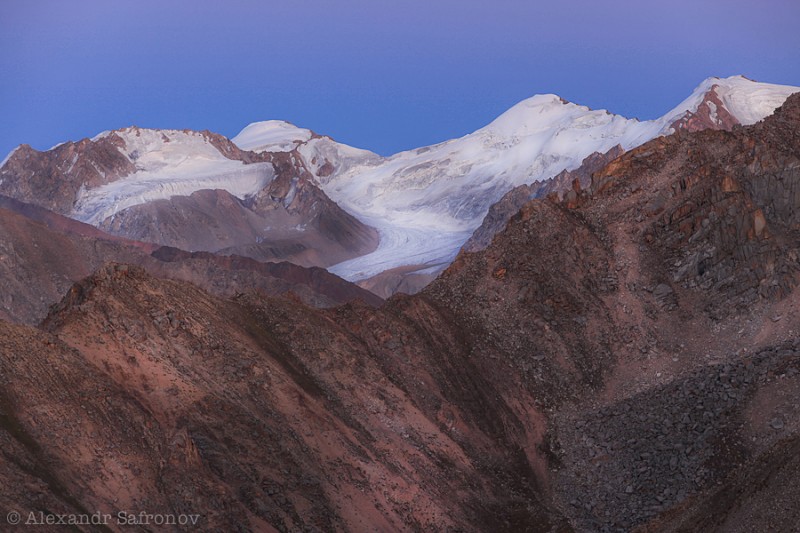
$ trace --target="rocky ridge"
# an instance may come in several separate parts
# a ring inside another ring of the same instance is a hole
[[[792,480],[799,472],[796,459],[800,381],[796,190],[800,181],[800,96],[794,96],[762,123],[729,131],[687,132],[655,140],[619,156],[593,175],[591,186],[559,201],[554,197],[526,202],[483,251],[461,252],[453,264],[417,296],[396,295],[378,309],[355,303],[321,311],[295,301],[248,293],[225,300],[186,283],[157,278],[132,265],[108,265],[72,287],[39,329],[0,323],[0,359],[7,410],[0,475],[20,478],[12,460],[34,461],[25,479],[46,488],[41,500],[64,507],[112,510],[121,506],[167,512],[203,510],[202,529],[476,531],[643,531],[775,529],[790,530],[800,518]],[[31,491],[14,491],[2,505],[37,506]]]
[[[46,316],[50,306],[58,302],[70,286],[110,261],[119,261],[142,266],[154,275],[190,281],[217,295],[232,296],[238,293],[255,290],[275,296],[290,295],[312,305],[326,307],[357,299],[376,305],[380,305],[380,298],[319,268],[306,268],[288,263],[264,263],[239,256],[223,256],[200,252],[190,253],[108,235],[93,227],[34,206],[0,196],[0,276],[4,281],[4,289],[0,299],[0,318],[35,325]]]

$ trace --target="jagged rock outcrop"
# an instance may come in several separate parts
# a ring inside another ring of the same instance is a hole
[[[671,124],[672,128],[677,131],[681,130],[691,132],[704,130],[708,129],[713,130],[731,130],[734,126],[741,125],[741,121],[730,112],[720,98],[719,91],[719,85],[713,84],[707,92],[703,95],[702,99],[693,111],[688,111],[681,117]]]
[[[800,184],[800,159],[797,148],[797,97],[793,97],[768,120],[746,129],[737,129],[730,133],[706,131],[689,136],[679,135],[654,141],[616,160],[595,176],[592,192],[596,194],[612,191],[627,198],[613,209],[630,202],[631,207],[624,220],[635,225],[642,233],[641,245],[652,250],[646,269],[665,268],[664,281],[674,286],[707,291],[706,310],[713,316],[743,311],[760,299],[773,300],[789,293],[796,282],[797,258],[796,240],[798,188]],[[627,175],[642,176],[634,183],[628,182]]]

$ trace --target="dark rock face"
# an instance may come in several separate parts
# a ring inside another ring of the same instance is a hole
[[[800,345],[790,343],[762,351],[746,358],[733,358],[730,362],[703,368],[681,379],[603,408],[561,421],[559,439],[569,445],[561,450],[561,459],[567,466],[560,475],[561,490],[575,498],[570,502],[580,530],[629,530],[666,511],[691,501],[690,496],[696,496],[723,483],[752,452],[752,444],[740,428],[751,423],[748,418],[755,394],[774,394],[778,389],[779,375],[793,377],[800,374]],[[713,521],[706,518],[707,527],[711,528]],[[686,524],[694,530],[698,526]]]
[[[22,145],[14,151],[0,171],[0,194],[42,207],[61,214],[68,214],[71,210],[81,186],[94,187],[114,181],[135,171],[135,165],[120,152],[119,148],[124,146],[124,141],[116,135],[110,135],[95,141],[84,139],[78,142],[67,142],[45,152],[40,152],[27,145]]]
[[[595,152],[584,159],[579,167],[571,171],[564,170],[554,177],[535,184],[534,198],[545,198],[554,193],[560,200],[576,187],[572,184],[578,179],[577,190],[586,189],[591,185],[592,175],[603,168],[609,163],[624,153],[624,149],[618,145],[603,153]]]
[[[0,323],[1,474],[4,485],[20,479],[44,491],[38,498],[55,508],[113,510],[144,507],[155,513],[201,512],[201,530],[600,531],[713,531],[792,530],[800,518],[797,484],[800,422],[800,324],[796,185],[800,180],[800,98],[797,94],[764,123],[731,131],[684,133],[654,141],[621,156],[594,174],[591,186],[563,199],[529,200],[482,251],[462,253],[443,274],[416,296],[394,296],[378,309],[356,303],[321,311],[291,299],[274,299],[251,293],[221,299],[185,282],[160,279],[133,265],[109,264],[71,288],[38,329]],[[39,493],[13,488],[2,503],[24,509]],[[163,249],[155,254],[166,262],[183,254]]]
[[[800,160],[797,150],[794,98],[766,122],[730,133],[705,131],[688,137],[684,135],[656,140],[616,160],[595,176],[594,193],[609,190],[640,200],[636,208],[645,207],[641,213],[628,215],[641,227],[644,245],[652,250],[650,266],[667,265],[666,277],[670,283],[710,292],[704,306],[714,316],[743,311],[760,299],[774,300],[789,293],[796,282],[797,251],[794,245],[798,218],[797,209]],[[633,174],[647,176],[638,184],[629,184],[626,177]],[[645,187],[658,187],[658,193],[645,195]]]
[[[174,248],[162,247],[151,253],[152,257],[170,265],[146,264],[148,271],[163,277],[188,281],[219,295],[230,295],[255,290],[271,296],[289,295],[309,305],[322,308],[332,307],[357,300],[377,308],[384,301],[374,294],[340,278],[319,267],[303,267],[287,262],[260,262],[247,257],[233,255],[221,256],[205,252],[186,252]]]

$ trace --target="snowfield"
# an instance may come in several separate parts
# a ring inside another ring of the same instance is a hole
[[[380,242],[378,248],[372,253],[343,262],[328,268],[329,271],[346,279],[355,280],[367,279],[390,269],[406,265],[422,265],[421,274],[427,271],[436,272],[441,271],[453,261],[464,242],[471,236],[471,231],[452,231],[437,229],[435,225],[427,224],[421,219],[415,224],[404,224],[390,223],[379,217],[360,216],[359,220],[379,230]],[[405,253],[404,258],[399,262],[397,256],[399,249]]]
[[[181,165],[159,171],[145,171],[137,172],[123,179],[92,189],[82,189],[71,217],[96,226],[106,219],[127,208],[157,200],[169,199],[175,196],[188,196],[200,190],[212,189],[222,189],[241,199],[255,194],[266,186],[274,177],[274,171],[271,163],[261,163],[245,165],[240,162],[230,160],[226,162],[202,162],[188,161]]]
[[[225,158],[201,133],[170,130],[150,130],[130,128],[114,132],[125,140],[125,146],[122,153],[136,165],[137,171],[123,178],[92,189],[81,189],[71,216],[76,219],[96,226],[107,218],[129,207],[175,196],[187,196],[202,189],[222,189],[241,199],[258,192],[274,178],[274,169],[270,163],[246,164]]]

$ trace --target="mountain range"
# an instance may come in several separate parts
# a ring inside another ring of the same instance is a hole
[[[16,512],[59,516],[140,511],[162,516],[197,514],[199,531],[647,531],[792,531],[800,518],[800,215],[800,93],[800,89],[735,78],[705,80],[689,98],[657,121],[638,121],[572,104],[550,95],[525,100],[475,134],[385,158],[280,121],[253,123],[231,140],[209,132],[125,128],[39,152],[23,144],[0,165],[0,486],[0,521]],[[113,521],[104,527],[76,525],[78,531],[127,531]]]
[[[639,121],[567,102],[554,95],[538,95],[516,105],[488,125],[464,137],[385,158],[281,121],[254,122],[230,141],[216,133],[132,128],[104,132],[91,139],[64,143],[42,153],[23,145],[11,153],[0,167],[0,193],[93,225],[113,235],[189,250],[241,255],[260,260],[288,260],[304,266],[320,266],[385,296],[400,287],[413,293],[446,267],[484,219],[490,207],[514,187],[536,183],[579,167],[586,157],[616,149],[628,150],[658,136],[702,129],[723,129],[752,124],[768,115],[798,88],[756,82],[737,76],[707,79],[685,100],[657,120]]]

